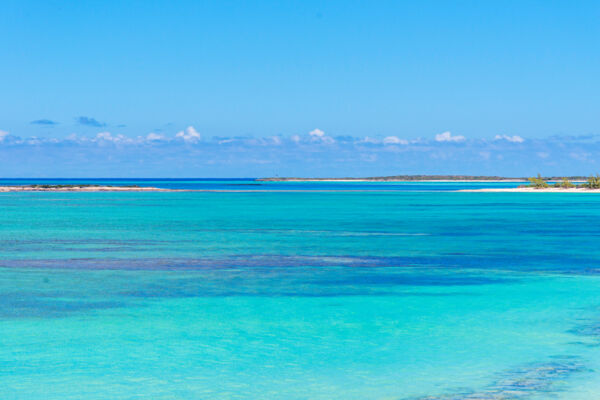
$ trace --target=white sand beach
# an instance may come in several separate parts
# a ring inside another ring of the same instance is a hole
[[[493,188],[471,189],[467,189],[457,190],[457,192],[508,192],[537,193],[600,193],[600,189],[574,188],[557,188],[553,187],[545,188],[520,187],[516,188]]]

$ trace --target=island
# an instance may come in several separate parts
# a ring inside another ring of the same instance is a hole
[[[600,193],[600,189],[592,189],[585,187],[578,187],[568,188],[556,187],[550,186],[546,188],[536,188],[529,186],[520,186],[513,188],[491,188],[469,189],[464,189],[456,190],[456,192],[504,192],[527,193]]]
[[[529,182],[529,185],[519,185],[518,187],[496,188],[487,188],[467,189],[455,190],[458,192],[545,192],[588,193],[600,192],[600,175],[587,177],[581,176],[559,177],[553,176],[543,177],[539,173],[538,176],[529,178],[523,177],[484,176],[474,175],[400,175],[373,177],[314,178],[290,177],[281,177],[261,178],[256,181],[270,182],[483,182],[513,182],[517,183],[522,182]]]
[[[182,191],[175,189],[168,189],[153,187],[143,187],[135,185],[114,186],[110,185],[77,184],[61,184],[57,185],[43,184],[34,184],[30,185],[0,186],[0,192],[163,192]]]
[[[273,182],[526,182],[530,179],[526,177],[479,176],[467,175],[394,175],[393,176],[365,177],[320,178],[286,177],[278,177],[260,178],[256,181]],[[586,177],[576,176],[566,178],[572,181],[583,181],[587,179]],[[545,180],[553,181],[563,179],[562,177],[546,177]]]
[[[572,179],[568,178],[556,179],[550,179],[544,178],[539,175],[536,177],[528,178],[529,185],[521,185],[515,188],[492,188],[466,189],[458,190],[461,192],[521,192],[530,193],[534,192],[551,193],[600,193],[600,175],[591,176],[585,180],[581,179]],[[555,183],[548,183],[552,180]]]

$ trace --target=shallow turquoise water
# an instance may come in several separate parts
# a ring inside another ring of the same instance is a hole
[[[319,184],[294,184],[290,192],[60,193],[0,193],[0,399],[526,399],[588,399],[600,390],[600,245],[600,196],[593,194],[518,193],[459,193],[446,190],[483,184],[361,184],[358,192],[339,192],[357,184],[327,184],[325,193]],[[150,185],[190,185],[200,189],[252,181],[154,182]],[[284,184],[268,184],[270,190],[290,189]]]

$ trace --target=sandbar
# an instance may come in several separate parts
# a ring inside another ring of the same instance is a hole
[[[600,189],[576,188],[557,188],[553,187],[545,188],[521,187],[515,188],[492,188],[470,189],[465,189],[457,190],[457,192],[511,192],[534,193],[600,193]]]
[[[41,185],[23,185],[21,186],[0,186],[0,192],[172,192],[183,191],[176,189],[168,189],[153,187],[115,186],[64,186],[56,185],[58,186],[47,185],[49,186]]]

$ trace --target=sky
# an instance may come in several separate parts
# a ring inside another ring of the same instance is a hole
[[[2,0],[0,10],[0,177],[188,177],[359,176],[433,173],[520,176],[533,174],[584,175],[600,171],[600,2],[596,1],[292,1],[60,1]]]

